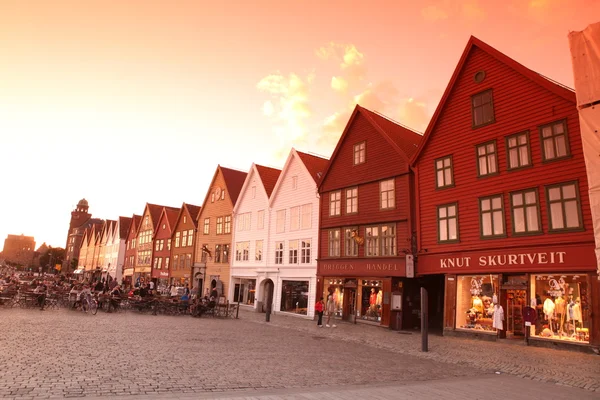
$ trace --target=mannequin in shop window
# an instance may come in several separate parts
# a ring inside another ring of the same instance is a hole
[[[561,295],[555,299],[555,328],[552,330],[562,333],[563,329],[566,309],[566,302]]]
[[[553,336],[553,329],[552,324],[553,324],[555,308],[555,304],[551,298],[547,297],[543,304],[543,312],[547,323],[542,331],[541,336],[548,337]]]
[[[370,307],[371,309],[375,309],[376,308],[377,300],[377,293],[376,293],[374,288],[371,288],[371,292],[369,300]]]
[[[484,307],[482,299],[478,296],[474,296],[472,302],[472,307],[476,312],[483,313],[484,309]]]

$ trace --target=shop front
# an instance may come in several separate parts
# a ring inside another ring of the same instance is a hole
[[[164,270],[158,269],[153,269],[151,274],[152,276],[152,280],[154,281],[155,287],[161,293],[165,292],[166,289],[169,285],[169,272]]]
[[[134,270],[133,281],[134,279],[134,285],[148,283],[151,277],[151,267],[149,266],[146,266],[142,267],[135,267]]]
[[[600,282],[597,275],[594,245],[578,245],[551,246],[467,252],[420,256],[417,271],[418,275],[443,274],[445,282],[444,319],[444,334],[476,337],[493,340],[500,338],[525,340],[530,344],[545,346],[559,346],[563,344],[571,344],[583,346],[598,346],[600,339],[599,318],[592,318],[599,313],[598,299]]]
[[[317,283],[317,301],[322,296],[326,304],[330,294],[334,303],[334,318],[351,322],[370,324],[389,327],[392,315],[391,304],[392,294],[401,295],[406,275],[406,266],[404,258],[392,258],[386,259],[334,261],[318,260]]]
[[[238,277],[232,277],[233,293],[233,302],[241,305],[250,306],[254,307],[255,302],[256,288],[256,278],[252,278]]]

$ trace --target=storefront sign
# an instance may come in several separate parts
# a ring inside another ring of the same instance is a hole
[[[406,277],[409,278],[414,278],[414,256],[411,254],[407,254],[406,257]]]
[[[596,266],[594,247],[592,243],[591,245],[567,246],[562,247],[556,246],[550,246],[534,248],[525,248],[521,250],[505,249],[492,251],[464,252],[449,254],[423,254],[419,256],[418,274],[444,273],[479,272],[503,272],[520,271],[527,272],[561,270],[594,270]]]
[[[334,261],[318,260],[318,275],[332,275],[332,273],[338,276],[371,276],[375,277],[394,276],[398,276],[405,277],[407,269],[404,258],[379,258],[370,260]]]

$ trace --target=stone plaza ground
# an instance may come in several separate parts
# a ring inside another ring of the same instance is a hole
[[[503,398],[600,398],[600,357],[596,355],[436,336],[430,336],[430,353],[420,353],[420,335],[399,333],[376,327],[342,323],[336,328],[316,328],[314,322],[291,316],[273,315],[269,323],[264,322],[264,314],[241,311],[239,320],[142,315],[132,312],[109,314],[100,312],[95,316],[68,310],[0,309],[0,399],[81,398],[115,397],[137,399],[250,398],[264,399],[347,398],[464,398],[498,398],[499,393],[504,393]]]

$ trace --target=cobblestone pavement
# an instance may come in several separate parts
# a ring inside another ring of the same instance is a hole
[[[472,368],[484,373],[500,372],[532,380],[580,388],[600,393],[600,356],[593,354],[587,354],[566,350],[549,349],[525,345],[521,342],[497,342],[432,335],[429,336],[429,352],[425,353],[421,352],[421,339],[420,332],[397,332],[382,328],[363,324],[338,323],[337,328],[327,328],[317,329],[314,321],[279,313],[272,316],[269,323],[265,323],[265,315],[247,311],[241,314],[244,319],[260,324],[280,327],[307,333],[317,331],[318,335],[328,338],[335,338],[351,343],[364,344],[398,354],[414,356],[422,360],[428,360]]]
[[[163,316],[141,315],[134,312],[111,314],[100,312],[95,316],[68,310],[48,311],[12,309],[0,309],[0,399],[20,399],[58,397],[110,396],[155,393],[169,395],[198,392],[236,390],[367,384],[382,382],[406,382],[436,378],[472,376],[480,373],[472,368],[449,368],[445,365],[411,356],[396,354],[364,344],[355,344],[322,335],[254,323],[246,319],[224,320],[209,318],[197,319],[185,316]]]
[[[592,355],[431,336],[429,353],[419,353],[419,336],[401,334],[372,326],[341,324],[336,328],[316,328],[313,321],[278,314],[273,316],[270,323],[264,322],[264,315],[247,312],[240,312],[240,320],[198,319],[179,316],[155,316],[130,313],[88,315],[79,312],[0,309],[0,398],[98,397],[154,394],[163,398],[211,393],[236,391],[301,388],[320,388],[324,390],[332,386],[398,384],[449,378],[485,378],[497,370],[537,380],[585,388],[600,393],[600,357]]]

